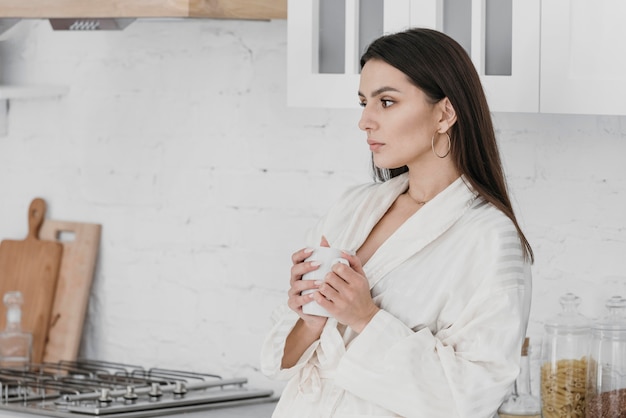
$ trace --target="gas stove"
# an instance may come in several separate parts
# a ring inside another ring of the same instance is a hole
[[[155,368],[146,369],[133,365],[92,360],[80,360],[75,362],[30,365],[22,369],[12,368],[0,368],[0,410],[19,412],[55,417],[93,417],[128,418],[160,416],[183,412],[197,411],[272,401],[273,391],[249,388],[246,378],[234,378],[226,379],[216,375],[179,370]]]

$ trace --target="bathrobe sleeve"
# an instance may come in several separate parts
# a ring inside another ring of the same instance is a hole
[[[286,369],[282,369],[281,365],[286,339],[298,320],[298,315],[289,309],[286,304],[276,308],[272,314],[272,321],[273,325],[271,330],[266,337],[261,352],[261,371],[269,377],[280,380],[288,380],[297,374],[311,358],[315,349],[318,345],[318,341],[314,342],[305,352],[297,363],[293,367]]]
[[[469,269],[468,275],[480,274],[477,288],[467,298],[466,304],[454,322],[434,333],[427,327],[412,329],[385,310],[380,310],[362,332],[349,345],[337,368],[336,384],[360,398],[368,400],[404,417],[487,418],[493,416],[510,388],[519,371],[520,348],[526,329],[530,300],[530,269],[523,257],[517,236],[514,230],[507,233],[496,232],[484,241],[492,243],[481,251],[490,255],[469,264],[480,264],[480,268]]]
[[[265,339],[261,352],[261,371],[269,377],[280,380],[288,380],[299,374],[313,375],[316,370],[303,370],[309,367],[314,359],[316,368],[321,365],[328,367],[330,363],[336,363],[336,357],[342,354],[344,350],[343,343],[336,329],[337,322],[332,319],[328,321],[319,339],[311,344],[294,366],[282,370],[281,365],[286,339],[300,317],[294,312],[285,304],[275,309],[272,315],[272,327]],[[360,185],[347,190],[341,198],[331,206],[327,214],[318,221],[316,225],[307,232],[304,246],[318,246],[323,235],[330,239],[332,244],[334,238],[334,231],[328,227],[328,220],[341,218],[343,222],[348,222],[351,217],[351,212],[345,210],[345,201],[352,202],[365,199],[363,191],[372,185]],[[310,376],[301,376],[301,381],[310,381]]]

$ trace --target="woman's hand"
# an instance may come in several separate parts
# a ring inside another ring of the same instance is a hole
[[[303,313],[302,306],[312,300],[310,296],[312,294],[300,295],[304,290],[317,290],[318,284],[311,280],[301,280],[304,274],[319,268],[319,266],[312,262],[303,261],[310,256],[313,250],[309,247],[295,252],[292,256],[292,260],[293,264],[291,269],[290,288],[288,292],[288,304],[289,308],[298,314],[307,327],[321,331],[328,318],[314,315],[308,315]],[[323,238],[322,245],[324,246],[325,240]]]
[[[302,280],[302,275],[308,272],[318,269],[319,265],[304,260],[310,256],[313,250],[309,248],[305,248],[295,252],[292,256],[292,260],[293,264],[291,269],[290,286],[288,293],[288,306],[299,315],[300,319],[298,320],[286,339],[283,355],[281,362],[281,368],[286,369],[294,366],[308,347],[319,338],[327,321],[326,317],[304,314],[302,309],[303,305],[311,301],[310,294],[305,295],[301,295],[301,291],[317,289],[318,285],[312,280]],[[327,242],[323,237],[321,246],[328,246]]]
[[[315,301],[336,318],[339,322],[348,326],[357,332],[361,332],[373,317],[380,310],[372,299],[368,282],[363,271],[360,259],[356,256],[344,252],[341,256],[349,262],[349,266],[339,263],[335,264],[332,268],[332,272],[327,274],[324,282],[315,281],[319,291],[311,294]]]

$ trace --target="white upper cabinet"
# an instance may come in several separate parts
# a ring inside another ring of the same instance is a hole
[[[554,113],[626,115],[626,54],[623,49],[626,38],[626,25],[624,21],[626,14],[626,3],[622,0],[542,0],[541,46],[541,112]]]
[[[539,108],[539,70],[540,0],[288,0],[288,104],[292,106],[356,108],[358,103],[359,58],[369,43],[382,34],[395,32],[412,27],[427,27],[443,31],[457,40],[469,53],[481,77],[492,111],[538,112]]]
[[[288,106],[304,107],[358,108],[359,61],[360,55],[369,42],[383,34],[402,30],[411,26],[411,5],[417,3],[437,3],[432,1],[398,0],[288,0]],[[434,27],[436,15],[434,7],[430,7],[430,23],[427,15],[419,15],[421,21]]]

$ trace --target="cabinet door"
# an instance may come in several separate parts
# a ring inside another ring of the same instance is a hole
[[[506,112],[539,112],[540,34],[540,0],[511,0],[507,1],[497,0],[471,0],[471,58],[480,76],[491,110]],[[502,65],[495,65],[498,61],[503,61]],[[490,59],[494,64],[488,65]]]
[[[435,27],[437,15],[433,0],[383,0],[363,2],[356,0],[288,0],[288,44],[287,71],[288,105],[299,107],[358,108],[359,60],[364,48],[362,24],[364,7],[370,7],[368,19],[374,20],[366,26],[379,28],[378,32],[365,35],[372,39],[381,35],[406,29],[412,25],[412,20],[419,19],[421,26]],[[325,35],[325,30],[337,31],[333,40],[326,44],[331,48],[337,48],[341,68],[326,70],[320,60],[320,39],[320,34]],[[322,7],[338,7],[342,8],[331,13],[343,19],[331,28],[327,27],[321,31],[320,11]]]
[[[626,115],[626,58],[623,43],[626,38],[626,25],[623,20],[626,15],[626,3],[622,0],[542,0],[541,86],[540,109],[542,113],[560,113],[622,115]]]

